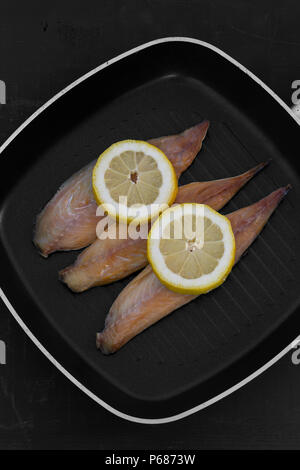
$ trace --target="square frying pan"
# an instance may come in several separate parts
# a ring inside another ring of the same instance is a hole
[[[297,256],[300,237],[299,212],[299,126],[291,111],[267,86],[239,63],[212,45],[191,38],[163,38],[137,47],[99,66],[64,89],[30,117],[1,147],[0,226],[1,278],[1,297],[19,324],[39,348],[75,385],[108,410],[126,419],[144,423],[160,423],[174,421],[210,405],[247,383],[295,347],[300,330],[299,303],[300,296],[299,285],[300,264]],[[243,172],[261,161],[272,159],[271,165],[251,181],[223,210],[225,214],[256,201],[280,186],[290,183],[293,189],[271,218],[264,230],[232,273],[224,285],[212,293],[202,296],[170,315],[135,338],[113,356],[104,356],[95,348],[95,333],[103,328],[105,317],[113,301],[132,277],[107,286],[95,288],[81,294],[71,293],[58,279],[58,270],[73,262],[77,254],[73,252],[52,254],[46,261],[39,256],[32,242],[33,228],[37,214],[65,180],[115,141],[129,138],[144,139],[180,132],[205,118],[212,122],[201,151],[191,166],[181,177],[180,184],[232,176]]]

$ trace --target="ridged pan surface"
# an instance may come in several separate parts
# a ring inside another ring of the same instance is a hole
[[[126,412],[152,417],[171,414],[190,408],[238,379],[234,371],[248,370],[255,370],[256,362],[250,363],[251,353],[277,331],[276,340],[255,359],[260,364],[292,339],[290,330],[282,326],[295,318],[299,297],[299,260],[296,256],[299,249],[299,165],[296,147],[299,143],[299,127],[269,94],[244,73],[211,50],[190,44],[169,43],[155,46],[128,57],[89,78],[54,103],[27,127],[3,152],[1,160],[1,286],[24,321],[57,360],[90,390],[112,405]],[[36,216],[62,183],[77,170],[95,158],[111,143],[126,138],[146,139],[179,132],[205,118],[212,122],[201,151],[191,166],[181,177],[180,184],[228,177],[239,174],[260,162],[272,159],[271,164],[244,187],[223,210],[224,214],[253,203],[277,188],[290,183],[293,188],[274,214],[261,234],[221,287],[179,309],[135,338],[117,353],[107,358],[95,348],[95,334],[103,328],[105,317],[112,303],[131,277],[108,286],[98,287],[81,294],[73,294],[58,279],[58,271],[75,261],[76,252],[55,253],[46,260],[39,256],[31,241]]]

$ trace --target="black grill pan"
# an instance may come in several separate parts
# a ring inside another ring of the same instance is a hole
[[[190,413],[192,408],[207,402],[249,376],[279,353],[300,334],[299,299],[299,260],[297,256],[300,236],[299,217],[299,126],[278,98],[248,72],[213,47],[195,40],[168,38],[142,46],[100,67],[78,81],[50,102],[2,147],[0,199],[1,209],[0,227],[1,277],[2,297],[16,318],[31,337],[68,377],[102,405],[129,419],[175,419],[174,415]],[[95,349],[95,333],[102,329],[105,317],[114,299],[130,279],[75,295],[58,281],[58,270],[74,261],[76,252],[53,254],[46,260],[39,256],[32,243],[32,232],[36,216],[62,182],[115,141],[128,138],[145,139],[179,132],[204,118],[212,122],[200,154],[181,178],[180,183],[228,177],[243,172],[259,162],[272,159],[271,165],[257,176],[223,209],[223,213],[251,204],[280,186],[291,183],[293,188],[258,238],[223,286],[178,310],[134,339],[116,354],[108,358]]]

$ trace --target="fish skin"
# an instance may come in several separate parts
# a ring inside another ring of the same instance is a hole
[[[46,257],[56,251],[63,251],[76,250],[86,247],[96,239],[96,227],[101,217],[96,216],[97,204],[94,198],[92,186],[92,172],[96,159],[67,180],[44,208],[37,218],[33,241],[42,256]],[[149,142],[162,150],[173,164],[177,177],[192,163],[201,148],[209,126],[209,121],[205,120],[179,134],[149,140]]]
[[[198,295],[186,295],[173,292],[163,285],[154,274],[149,264],[144,270],[123,289],[113,304],[106,319],[104,331],[97,334],[96,345],[104,354],[114,353],[135,336],[173,311],[196,298]],[[236,242],[236,249],[235,262],[236,264],[261,231],[271,215],[291,187],[290,186],[280,188],[251,206],[240,209],[227,215],[231,223]]]
[[[210,124],[209,120],[205,120],[200,123],[186,130],[179,134],[152,139],[151,138],[148,142],[163,151],[170,160],[175,170],[178,180],[182,173],[189,167],[197,155],[200,151],[208,129]]]
[[[92,287],[103,285],[119,280],[131,274],[147,265],[147,240],[140,238],[134,240],[128,237],[127,239],[97,239],[79,255],[74,264],[60,271],[59,276],[61,281],[67,284],[70,289],[75,292],[82,292]],[[175,201],[176,203],[193,202],[206,204],[219,211],[255,174],[265,167],[268,162],[264,162],[244,173],[235,177],[205,182],[195,182],[180,187]]]
[[[96,215],[97,208],[97,204],[94,198],[91,182],[93,168],[97,160],[94,160],[66,181],[37,217],[33,242],[42,256],[46,257],[50,254],[56,251],[64,251],[80,249],[94,241],[96,235],[95,228],[99,219]]]

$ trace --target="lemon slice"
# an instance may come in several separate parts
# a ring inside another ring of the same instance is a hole
[[[185,294],[196,294],[206,293],[222,284],[232,269],[235,256],[235,241],[230,222],[227,218],[204,204],[179,204],[168,209],[155,221],[148,236],[147,251],[149,261],[155,273],[161,282],[173,291]]]
[[[94,168],[92,180],[94,193],[97,203],[103,207],[109,215],[128,223],[133,220],[139,224],[155,217],[173,203],[177,194],[178,186],[175,171],[171,163],[163,152],[156,147],[144,141],[130,140],[123,140],[112,145],[100,155]]]

